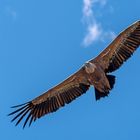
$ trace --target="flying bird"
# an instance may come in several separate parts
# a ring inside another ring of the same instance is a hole
[[[18,125],[24,117],[25,118],[23,126],[23,128],[25,127],[28,122],[29,126],[35,121],[45,115],[56,111],[60,108],[73,101],[73,100],[87,92],[88,89],[92,86],[94,86],[95,90],[95,99],[98,100],[103,97],[108,96],[108,95],[112,89],[115,83],[115,77],[116,76],[108,74],[118,69],[127,59],[131,57],[135,50],[139,47],[140,43],[140,21],[137,21],[130,26],[119,34],[106,49],[101,52],[98,56],[88,61],[75,73],[61,83],[54,87],[50,89],[46,92],[31,101],[27,102],[27,103],[11,107],[15,109],[16,110],[9,114],[10,115],[14,115],[13,119],[11,120],[12,122],[16,120],[16,125]]]

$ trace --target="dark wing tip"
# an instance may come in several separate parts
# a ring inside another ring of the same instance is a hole
[[[15,106],[11,106],[11,108],[15,108],[20,107],[24,105],[29,103],[30,102],[25,102],[27,103],[17,105]]]
[[[27,117],[23,125],[23,129],[25,127],[29,119],[34,118],[33,113],[32,115],[32,110],[33,106],[32,102],[28,102],[20,105],[14,106],[11,108],[17,108],[17,109],[9,114],[7,115],[9,116],[13,116],[14,114],[13,120],[12,118],[11,122],[14,122],[16,119],[17,121],[15,125],[16,127],[25,117],[26,115]],[[31,121],[30,120],[29,127],[31,125]]]

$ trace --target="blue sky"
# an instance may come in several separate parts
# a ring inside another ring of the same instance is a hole
[[[107,46],[110,42],[118,33],[138,19],[140,19],[139,0],[128,1],[116,0],[118,1],[108,0],[93,0],[93,2],[86,0],[77,0],[65,1],[67,0],[52,1],[40,0],[42,1],[26,0],[0,0],[0,63],[1,61],[0,78],[1,92],[0,96],[1,100],[0,105],[0,119],[1,139],[7,140],[12,139],[16,140],[35,139],[49,139],[54,140],[58,139],[65,140],[74,140],[78,139],[83,140],[87,139],[106,140],[111,140],[126,139],[124,140],[140,139],[140,108],[139,77],[140,65],[139,61],[140,57],[140,50],[138,49],[134,56],[117,71],[113,73],[117,78],[116,84],[109,97],[96,102],[94,94],[94,89],[92,88],[84,95],[79,98],[75,101],[53,114],[44,117],[37,121],[29,128],[23,130],[21,125],[15,128],[14,123],[10,123],[10,117],[7,117],[7,114],[12,111],[10,106],[26,102],[37,96],[63,80],[74,72],[86,61],[97,55],[101,50]]]

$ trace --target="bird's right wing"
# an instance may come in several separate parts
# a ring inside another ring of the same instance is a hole
[[[29,102],[21,105],[15,106],[12,108],[16,108],[18,109],[8,115],[17,115],[11,120],[13,121],[17,119],[18,119],[16,125],[18,125],[23,118],[27,115],[27,117],[25,120],[25,121],[23,126],[24,128],[28,121],[30,126],[33,120],[34,122],[36,119],[41,117],[49,113],[54,112],[64,105],[69,103],[84,93],[88,90],[90,86],[87,82],[85,72],[83,69],[80,69],[80,70],[71,76],[66,80],[53,88],[46,92],[40,96]]]

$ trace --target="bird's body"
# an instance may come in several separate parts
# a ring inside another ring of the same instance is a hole
[[[22,119],[27,115],[27,117],[24,123],[23,127],[25,127],[28,121],[30,126],[33,121],[49,113],[53,112],[57,110],[64,105],[69,103],[86,92],[90,87],[90,86],[94,86],[95,90],[95,96],[96,100],[98,100],[102,97],[108,96],[115,83],[115,76],[108,74],[118,69],[134,52],[139,46],[140,44],[140,21],[137,21],[122,32],[121,32],[115,40],[104,50],[96,57],[86,62],[78,71],[62,82],[41,95],[33,100],[21,105],[15,106],[12,108],[18,108],[18,109],[8,115],[12,115],[16,114],[16,116],[11,120],[13,121],[17,119],[18,119],[16,125],[19,124]]]
[[[88,77],[85,79],[89,80],[86,82],[90,84],[88,85],[91,85],[98,89],[100,92],[103,92],[107,90],[109,91],[111,89],[110,86],[109,82],[104,71],[100,65],[96,62],[87,62],[89,63],[85,65],[84,68],[86,74],[84,74]]]

